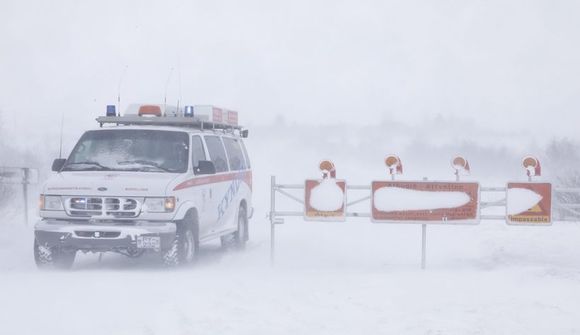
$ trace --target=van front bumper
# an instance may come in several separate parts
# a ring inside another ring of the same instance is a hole
[[[172,246],[176,233],[176,227],[174,222],[133,222],[126,224],[93,223],[86,221],[73,221],[44,219],[38,222],[35,226],[35,234],[36,242],[40,245],[51,247],[99,252],[122,250],[137,250],[142,248],[167,250]],[[159,241],[159,248],[152,248],[151,245],[144,247],[142,242],[143,238],[148,239],[153,238]]]

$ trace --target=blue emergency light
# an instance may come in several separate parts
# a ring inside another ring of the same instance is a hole
[[[116,116],[116,106],[114,105],[107,105],[106,108],[106,116]]]
[[[193,106],[185,106],[184,111],[184,116],[187,117],[193,117],[194,115],[194,110]]]

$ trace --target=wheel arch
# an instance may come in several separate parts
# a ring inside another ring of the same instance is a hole
[[[240,202],[240,204],[238,208],[238,211],[240,207],[243,207],[246,211],[247,214],[247,203],[246,199],[242,199]]]
[[[199,213],[197,209],[198,208],[192,207],[190,208],[189,208],[185,215],[185,218],[190,219],[191,219],[191,222],[190,223],[194,229],[197,234],[199,231]]]
[[[249,238],[249,230],[248,205],[246,200],[245,198],[240,201],[240,205],[237,210],[236,217],[239,217],[239,214],[240,208],[243,208],[245,212],[245,233],[243,237],[243,238],[246,242]]]
[[[184,212],[179,219],[176,219],[175,222],[184,222],[189,225],[190,225],[194,232],[195,236],[199,237],[199,213],[196,207],[190,207],[183,211]]]

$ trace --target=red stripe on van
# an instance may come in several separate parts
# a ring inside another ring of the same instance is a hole
[[[174,191],[181,190],[193,187],[216,183],[229,181],[237,179],[242,179],[252,190],[252,175],[251,171],[242,171],[240,172],[235,172],[227,174],[223,174],[206,176],[196,177],[185,181],[177,185],[173,190]]]

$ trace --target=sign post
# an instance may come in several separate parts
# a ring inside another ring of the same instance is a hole
[[[421,265],[421,269],[424,270],[426,269],[426,257],[427,237],[427,224],[423,223],[422,226],[422,252]],[[423,177],[423,181],[427,181],[427,177]]]
[[[25,223],[27,226],[29,217],[28,208],[28,189],[29,179],[30,169],[28,168],[23,168],[23,184],[22,182],[23,187],[24,209]]]
[[[270,222],[270,231],[271,235],[270,236],[270,261],[272,266],[274,265],[275,245],[275,219],[276,221],[275,214],[275,196],[276,178],[272,174],[271,179],[271,205],[270,203],[271,209],[269,214]]]
[[[426,224],[422,224],[422,252],[421,265],[421,269],[424,270],[426,269],[426,257],[427,237],[427,226]]]

